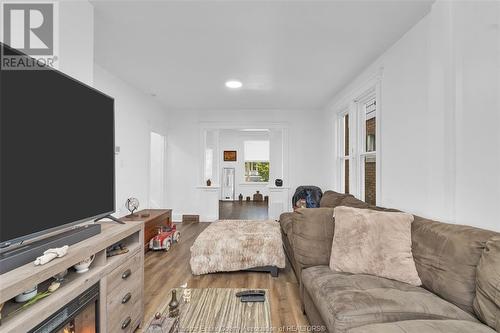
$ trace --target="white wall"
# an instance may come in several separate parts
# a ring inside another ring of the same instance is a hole
[[[59,1],[59,59],[58,68],[65,73],[102,91],[115,99],[115,134],[116,145],[120,147],[121,151],[116,157],[116,200],[117,216],[127,214],[124,204],[127,198],[133,196],[140,200],[141,208],[149,207],[150,181],[150,132],[153,131],[166,136],[167,120],[167,111],[151,97],[124,82],[98,65],[94,63],[94,8],[88,1],[81,1]]]
[[[285,186],[289,186],[293,189],[300,185],[317,185],[324,188],[327,181],[326,172],[326,143],[322,115],[321,111],[267,110],[232,110],[228,111],[169,111],[169,119],[167,157],[167,201],[168,207],[173,209],[174,219],[179,219],[181,214],[201,214],[199,206],[195,199],[198,197],[196,187],[200,185],[200,174],[202,169],[201,132],[201,126],[207,122],[220,123],[246,123],[250,129],[257,123],[262,124],[280,123],[287,126],[289,134],[289,177],[285,180]]]
[[[354,92],[382,68],[380,112],[381,122],[381,137],[376,144],[380,147],[381,173],[380,177],[381,189],[377,204],[402,209],[429,217],[451,222],[473,225],[489,229],[500,230],[497,207],[500,202],[500,138],[498,127],[500,119],[499,89],[500,65],[499,28],[500,2],[455,2],[437,1],[429,14],[372,64],[340,93],[336,95],[326,113],[332,125],[334,120],[334,114],[347,102],[357,97]],[[330,178],[330,186],[339,189],[334,176]],[[336,167],[333,157],[330,153],[329,164],[332,169]],[[330,141],[335,139],[333,124],[330,131]]]
[[[120,147],[120,153],[116,155],[116,199],[117,215],[122,215],[128,213],[124,206],[127,197],[137,197],[141,204],[141,208],[148,208],[149,199],[150,169],[150,132],[153,131],[163,135],[167,135],[167,111],[149,96],[139,91],[108,72],[95,63],[94,70],[94,87],[115,98],[115,135],[116,145]]]
[[[67,74],[89,85],[93,84],[94,46],[94,8],[88,1],[84,0],[78,1],[59,1],[58,5],[59,15],[59,50],[57,68]]]

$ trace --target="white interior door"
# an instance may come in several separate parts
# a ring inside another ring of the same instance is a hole
[[[164,208],[165,188],[165,175],[166,171],[165,164],[166,142],[166,136],[151,131],[150,138],[150,170],[149,203],[149,208]]]

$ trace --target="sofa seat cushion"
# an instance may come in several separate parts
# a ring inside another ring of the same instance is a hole
[[[421,319],[450,319],[465,320],[478,322],[474,317],[456,306],[442,299],[423,288],[397,281],[370,275],[360,274],[340,273],[331,271],[328,266],[317,266],[308,268],[302,271],[302,279],[303,285],[322,317],[330,332],[340,333],[352,328],[369,324]]]
[[[293,212],[285,212],[287,213],[282,213],[280,216],[279,221],[281,228],[286,235],[289,235],[292,230]]]
[[[471,332],[478,333],[495,333],[495,331],[485,325],[469,321],[455,320],[412,320],[408,321],[404,321],[389,323],[367,325],[349,330],[348,333],[467,333]]]

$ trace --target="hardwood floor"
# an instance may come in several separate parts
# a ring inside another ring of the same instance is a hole
[[[219,201],[219,219],[233,219],[256,220],[264,220],[268,219],[268,203],[264,201],[264,202],[245,201],[241,202],[237,201]]]
[[[279,277],[275,278],[271,277],[269,273],[255,272],[244,272],[220,273],[197,276],[191,274],[189,263],[190,255],[190,248],[197,236],[207,227],[210,223],[197,223],[188,225],[178,225],[181,235],[180,243],[174,244],[169,252],[155,252],[149,251],[145,256],[145,314],[144,323],[147,324],[159,307],[170,300],[170,289],[187,283],[189,288],[206,288],[210,287],[229,288],[260,288],[269,290],[272,322],[275,328],[286,326],[301,326],[308,325],[307,318],[302,314],[299,297],[299,289],[297,281],[289,263],[285,269],[280,271]]]

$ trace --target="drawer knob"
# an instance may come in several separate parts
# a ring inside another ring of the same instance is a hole
[[[122,279],[127,279],[131,274],[131,270],[129,269],[127,269],[122,275]]]
[[[131,298],[131,294],[129,291],[122,299],[122,304],[124,304],[128,302]]]
[[[124,329],[125,329],[130,325],[131,321],[131,319],[129,315],[122,323],[121,328]]]

